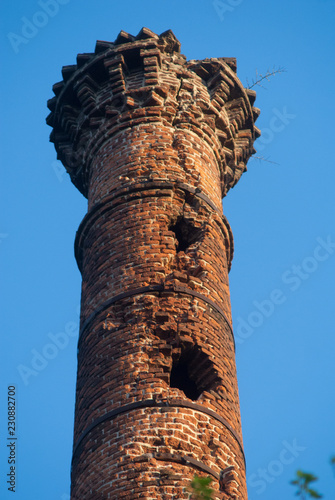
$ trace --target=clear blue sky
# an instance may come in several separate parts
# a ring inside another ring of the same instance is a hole
[[[237,58],[239,76],[244,84],[272,67],[285,67],[286,73],[277,75],[259,89],[256,104],[263,111],[257,123],[264,136],[255,143],[259,154],[276,163],[249,161],[248,171],[223,202],[224,211],[232,227],[235,240],[235,254],[230,279],[233,317],[237,344],[237,363],[250,500],[287,500],[294,497],[294,488],[288,484],[298,467],[319,475],[318,488],[328,500],[334,498],[335,478],[329,465],[329,457],[335,453],[334,425],[335,403],[335,337],[334,332],[335,228],[334,191],[335,187],[334,142],[334,71],[335,5],[334,0],[254,0],[221,0],[216,11],[212,0],[130,0],[126,2],[69,0],[5,0],[0,6],[2,59],[1,104],[1,220],[0,231],[2,324],[1,328],[0,445],[0,498],[14,498],[5,485],[9,473],[6,422],[7,385],[17,385],[17,500],[68,500],[76,370],[76,336],[81,279],[73,254],[73,243],[76,230],[86,211],[86,201],[71,183],[56,158],[53,145],[49,143],[50,128],[45,125],[47,99],[52,97],[52,85],[61,79],[61,66],[75,63],[77,52],[93,52],[97,39],[113,41],[121,29],[136,35],[143,25],[158,33],[171,28],[182,43],[182,52],[190,59],[225,56]]]

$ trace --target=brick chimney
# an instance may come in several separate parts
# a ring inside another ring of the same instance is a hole
[[[51,113],[46,121],[53,129],[50,138],[73,183],[88,200],[88,211],[76,233],[75,254],[82,278],[81,319],[78,347],[78,362],[71,493],[71,500],[130,499],[189,499],[189,484],[195,474],[212,477],[216,498],[247,499],[244,456],[242,439],[228,279],[233,252],[233,239],[230,227],[222,212],[222,198],[238,181],[254,151],[253,142],[260,132],[253,124],[260,111],[252,107],[256,93],[244,88],[236,75],[236,61],[232,57],[188,61],[180,52],[180,44],[170,29],[158,36],[144,27],[136,37],[121,31],[114,43],[98,41],[94,53],[78,54],[76,65],[62,67],[63,80],[53,86],[55,96],[47,103]],[[222,480],[219,494],[219,478],[226,469],[230,481]]]

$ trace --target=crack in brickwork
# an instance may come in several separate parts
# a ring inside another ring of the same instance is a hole
[[[159,36],[144,27],[136,37],[122,31],[114,43],[99,41],[93,54],[78,54],[77,65],[63,67],[63,81],[53,86],[55,97],[47,102],[51,112],[46,122],[53,127],[51,139],[74,184],[88,199],[88,211],[76,235],[75,254],[82,277],[81,325],[79,342],[71,500],[124,499],[134,500],[139,498],[172,500],[188,498],[188,487],[195,473],[212,474],[217,498],[228,498],[218,491],[220,471],[232,466],[229,498],[247,500],[233,334],[232,330],[228,275],[233,253],[233,240],[229,225],[222,213],[222,199],[246,169],[247,160],[254,152],[253,143],[259,132],[254,123],[260,111],[253,107],[256,93],[243,88],[236,75],[236,61],[231,58],[216,58],[189,62],[180,52],[180,44],[170,30]]]

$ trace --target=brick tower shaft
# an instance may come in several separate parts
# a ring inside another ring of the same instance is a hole
[[[256,93],[243,88],[236,75],[235,59],[223,58],[188,61],[180,52],[180,44],[171,31],[158,36],[144,27],[136,38],[122,31],[115,42],[97,42],[95,54],[78,54],[77,65],[63,67],[63,81],[54,86],[55,97],[48,102],[51,112],[47,123],[53,127],[51,139],[74,184],[88,199],[88,211],[76,234],[75,254],[82,277],[81,321],[79,340],[71,499],[189,499],[188,487],[194,475],[210,475],[218,498],[247,499],[245,473],[230,305],[228,277],[233,251],[233,240],[229,225],[222,213],[221,199],[239,179],[253,150],[253,142],[259,134],[254,122],[260,112],[252,106]],[[219,492],[218,481],[221,471],[228,471]]]

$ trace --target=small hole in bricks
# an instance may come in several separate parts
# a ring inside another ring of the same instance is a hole
[[[203,388],[200,389],[198,381],[200,375],[197,368],[203,364],[198,362],[203,358],[203,352],[194,346],[183,349],[179,358],[173,361],[170,378],[170,386],[173,388],[177,388],[183,391],[188,398],[195,400],[201,395]]]
[[[172,366],[170,378],[170,384],[171,388],[176,388],[182,390],[189,399],[196,400],[200,396],[201,392],[199,392],[196,384],[189,376],[187,362],[180,360]]]
[[[208,356],[197,346],[191,346],[183,349],[179,357],[173,361],[170,377],[170,387],[179,389],[183,391],[185,396],[193,400],[197,400],[201,394],[205,391],[211,390],[219,380],[213,365]]]
[[[143,69],[143,59],[140,54],[140,49],[133,49],[131,50],[127,50],[123,55],[125,63],[129,71],[135,71],[133,70]]]
[[[200,228],[196,228],[189,222],[182,217],[177,219],[176,224],[170,225],[169,230],[173,232],[177,241],[177,246],[176,248],[177,252],[186,251],[188,247],[199,239],[201,232]]]

